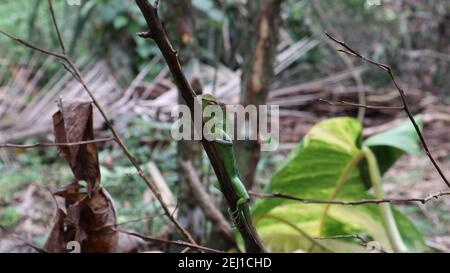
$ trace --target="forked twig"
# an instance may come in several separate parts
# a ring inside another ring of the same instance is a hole
[[[198,103],[195,92],[186,77],[178,59],[178,54],[170,42],[165,32],[163,25],[159,19],[156,6],[151,4],[148,0],[135,0],[147,23],[148,30],[138,34],[143,38],[150,38],[156,43],[165,59],[180,93],[192,113],[191,117],[194,118],[194,108]],[[236,211],[238,202],[237,194],[229,177],[225,166],[216,146],[211,142],[206,141],[204,137],[201,142],[219,181],[221,190],[227,201],[232,211]],[[247,252],[265,252],[264,247],[259,237],[255,227],[250,218],[243,221],[239,221],[237,227],[242,236]],[[243,205],[248,207],[248,204]]]
[[[329,105],[342,106],[359,107],[369,109],[394,109],[403,110],[404,108],[405,107],[391,106],[376,106],[366,105],[355,103],[343,101],[333,101],[322,99],[318,99],[319,102],[323,102],[329,104]]]
[[[48,0],[48,5],[50,13],[52,18],[53,24],[55,28],[60,46],[62,50],[63,55],[67,55],[65,46],[57,23],[53,7],[52,0]]]
[[[170,244],[189,248],[194,249],[205,252],[214,253],[223,253],[223,251],[218,250],[202,246],[196,245],[198,244],[193,244],[186,242],[177,240],[177,241],[166,240],[164,239],[148,236],[143,235],[133,232],[131,232],[119,229],[115,229],[119,232],[133,236],[137,237],[145,241],[150,242],[154,242],[166,244]]]
[[[38,143],[25,145],[21,144],[0,144],[0,148],[9,148],[26,149],[42,147],[46,148],[47,147],[55,147],[64,146],[68,147],[87,144],[100,143],[106,142],[113,141],[116,139],[111,137],[109,138],[96,139],[92,140],[84,141],[69,143]]]
[[[372,199],[363,199],[355,201],[349,201],[327,200],[310,199],[279,193],[260,193],[252,191],[249,191],[249,194],[254,197],[266,199],[271,198],[287,199],[288,200],[297,201],[306,204],[323,204],[340,205],[351,206],[372,204],[391,203],[401,204],[418,202],[419,203],[424,204],[432,200],[435,200],[442,196],[450,196],[450,191],[445,191],[434,193],[422,198],[394,198]]]
[[[392,71],[392,68],[388,65],[377,62],[362,55],[360,53],[349,46],[344,42],[337,39],[329,33],[325,33],[327,37],[339,45],[343,47],[343,49],[338,49],[338,51],[360,59],[373,65],[374,65],[383,70],[387,73],[398,91],[402,101],[403,108],[414,127],[416,131],[422,145],[426,153],[429,158],[442,179],[448,187],[450,187],[450,183],[444,174],[439,165],[432,155],[429,149],[426,141],[421,131],[419,126],[416,122],[407,102],[406,96],[404,91],[397,82]]]
[[[79,69],[65,53],[61,54],[50,51],[39,47],[21,39],[0,29],[0,33],[21,44],[36,51],[55,57],[65,62],[77,81],[81,84],[83,88],[89,96],[95,106],[99,111],[109,129],[114,137],[115,141],[135,168],[136,168],[138,174],[144,181],[158,200],[165,213],[165,214],[188,240],[192,245],[197,245],[191,234],[175,219],[167,205],[162,198],[161,194],[153,181],[146,176],[137,159],[132,154],[126,146],[101,105],[87,85]],[[65,52],[64,42],[60,38],[60,43],[61,49]],[[51,7],[51,0],[48,0],[50,12],[54,17],[54,13]],[[59,34],[59,28],[55,19],[53,22],[56,30]]]

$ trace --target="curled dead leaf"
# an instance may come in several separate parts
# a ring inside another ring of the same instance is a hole
[[[71,143],[90,140],[94,140],[93,119],[93,109],[90,102],[64,102],[60,99],[59,106],[60,110],[53,115],[53,119],[55,138],[55,142],[60,143]],[[58,150],[60,154],[69,164],[76,179],[86,181],[88,185],[88,193],[91,194],[100,184],[100,172],[97,148],[95,143],[70,146],[59,146]]]
[[[77,241],[81,246],[81,252],[86,253],[110,253],[116,251],[118,240],[118,234],[114,227],[117,225],[116,215],[116,211],[112,200],[106,190],[102,188],[95,192],[89,197],[86,192],[83,192],[81,186],[77,192],[74,183],[56,191],[55,195],[65,198],[66,213],[61,209],[58,210],[56,220],[45,246],[45,249],[50,252],[67,252],[67,246],[70,242]]]
[[[75,246],[80,246],[79,251],[86,253],[107,253],[116,252],[118,241],[118,233],[115,229],[117,222],[116,210],[112,199],[107,191],[100,186],[100,172],[97,147],[93,143],[58,147],[59,154],[68,162],[75,177],[75,181],[53,192],[54,196],[58,196],[65,199],[65,210],[58,209],[55,222],[45,246],[46,250],[50,252],[69,252]],[[53,115],[55,138],[56,143],[71,143],[94,140],[93,119],[93,110],[90,102],[64,102],[60,99],[59,106],[60,110]],[[87,188],[80,185],[79,181],[86,181]]]

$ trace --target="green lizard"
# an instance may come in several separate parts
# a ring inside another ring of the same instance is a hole
[[[243,219],[248,226],[250,225],[251,217],[249,206],[250,197],[243,183],[242,182],[237,168],[232,139],[227,132],[228,124],[225,112],[225,105],[218,102],[215,97],[209,94],[206,94],[197,96],[202,106],[202,115],[205,126],[215,127],[208,130],[213,134],[213,144],[217,151],[222,161],[229,179],[236,195],[237,202],[235,212],[230,212],[234,225],[237,226],[240,224],[240,219]],[[206,117],[204,111],[207,106],[219,107],[222,112],[222,120],[219,120],[219,117]],[[220,189],[220,185],[216,185]]]

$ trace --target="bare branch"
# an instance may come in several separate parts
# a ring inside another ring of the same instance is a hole
[[[373,60],[367,58],[362,55],[355,50],[350,47],[344,42],[339,40],[330,34],[326,32],[326,36],[333,41],[338,44],[342,46],[344,49],[338,49],[339,52],[342,52],[347,54],[351,56],[359,58],[376,66],[386,71],[387,72],[389,72],[391,68],[387,65],[385,64],[379,63]]]
[[[187,242],[177,240],[177,241],[166,240],[164,239],[149,236],[145,236],[134,232],[131,232],[119,229],[115,229],[119,232],[133,236],[143,239],[144,241],[161,243],[166,244],[170,244],[189,248],[194,249],[205,252],[214,253],[223,253],[223,251],[218,250],[202,246],[196,244],[192,244]]]
[[[354,103],[343,101],[333,101],[322,99],[318,99],[319,102],[323,102],[328,104],[331,105],[340,106],[344,106],[359,107],[369,109],[394,109],[403,110],[404,108],[405,107],[391,106],[376,106],[366,105]]]
[[[166,215],[180,231],[192,244],[196,244],[196,242],[188,231],[182,227],[182,226],[172,214],[166,203],[164,201],[155,183],[146,176],[139,163],[126,146],[101,105],[87,85],[80,71],[68,56],[50,51],[31,44],[0,29],[0,33],[21,44],[27,47],[48,55],[56,57],[64,61],[68,67],[66,67],[79,82],[91,99],[96,108],[98,109],[105,122],[115,139],[118,145],[135,168],[138,174],[144,181],[158,200]],[[57,28],[57,22],[54,20],[55,27]]]
[[[126,225],[132,223],[143,222],[151,220],[155,218],[162,217],[166,216],[165,215],[164,213],[160,214],[154,215],[148,217],[137,219],[135,219],[119,223],[114,224],[106,225],[96,228],[92,229],[92,231],[98,232],[108,228],[121,226]]]
[[[399,198],[368,199],[363,199],[355,201],[348,201],[326,200],[322,200],[303,198],[280,193],[260,193],[249,191],[249,194],[254,197],[259,198],[267,199],[274,198],[284,199],[296,201],[306,204],[323,204],[340,205],[351,206],[372,204],[389,203],[401,204],[418,202],[424,204],[432,200],[437,199],[442,196],[446,196],[450,195],[450,191],[444,191],[431,194],[423,198],[407,198],[403,199]]]
[[[345,53],[363,60],[364,61],[374,65],[388,73],[389,76],[399,93],[404,107],[404,110],[408,116],[416,131],[422,145],[426,153],[429,158],[442,179],[447,186],[450,187],[450,183],[444,174],[439,165],[430,152],[426,141],[418,125],[415,120],[413,115],[410,110],[406,97],[404,90],[400,87],[395,78],[392,71],[391,67],[388,65],[380,63],[365,57],[349,46],[344,42],[337,39],[330,34],[329,33],[325,33],[327,37],[344,48],[345,49],[339,49],[338,51]]]
[[[109,138],[105,138],[92,140],[84,141],[69,143],[39,143],[26,145],[16,144],[0,144],[0,148],[9,148],[26,149],[42,147],[49,147],[68,146],[66,147],[81,145],[96,143],[101,143],[105,142],[114,141],[115,139],[111,137]]]
[[[46,49],[44,49],[32,44],[21,39],[0,29],[0,33],[17,42],[27,47],[42,53],[48,55],[53,56],[60,59],[64,60],[67,58],[64,55],[50,51]]]
[[[61,65],[63,66],[65,70],[69,72],[72,76],[74,78],[78,81],[82,81],[76,76],[75,72],[70,69],[64,62],[60,61]]]
[[[158,17],[156,8],[146,0],[135,0],[143,15],[148,25],[148,31],[142,36],[148,38],[152,38],[159,48],[167,63],[179,91],[185,101],[191,112],[194,113],[194,105],[200,103],[195,99],[196,94],[186,77],[179,62],[177,52],[171,44],[166,34],[163,26]],[[223,162],[216,148],[212,142],[208,142],[203,137],[202,144],[209,158],[218,179],[222,191],[232,211],[235,211],[237,207],[237,195],[228,176]],[[264,252],[265,250],[261,241],[252,222],[242,219],[237,226],[244,240],[247,252]],[[191,117],[194,118],[193,113]]]
[[[66,52],[66,51],[62,37],[57,23],[53,7],[52,0],[48,0],[48,5],[49,9],[52,19],[57,35],[60,46],[62,50],[63,55],[67,55]]]

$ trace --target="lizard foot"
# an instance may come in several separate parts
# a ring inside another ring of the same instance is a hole
[[[231,211],[230,207],[229,209],[228,207],[228,211],[233,223],[232,227],[236,227],[237,228],[239,224],[240,219],[239,218],[239,209],[234,210],[236,211]]]

